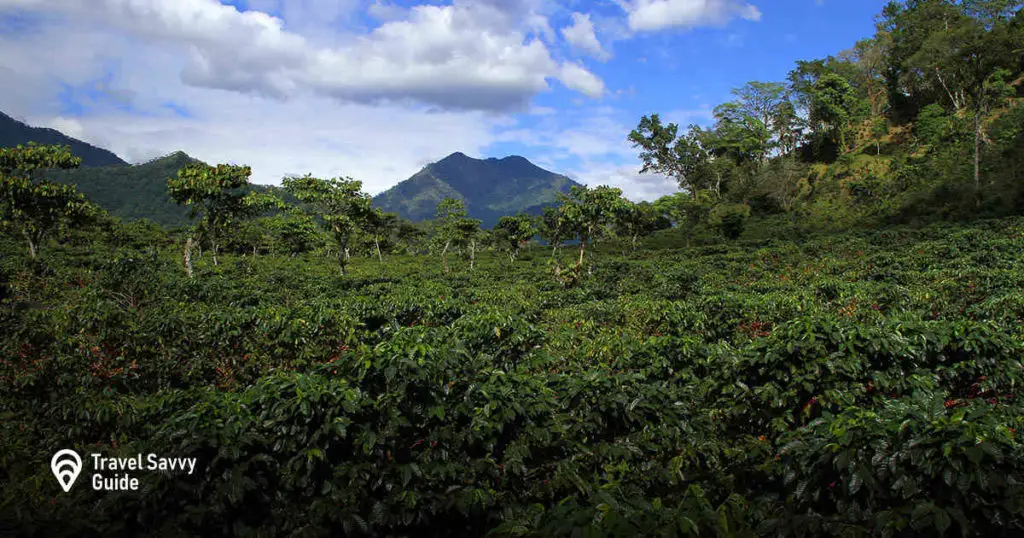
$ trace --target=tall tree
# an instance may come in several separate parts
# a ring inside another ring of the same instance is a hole
[[[655,172],[665,175],[676,181],[683,190],[692,194],[709,187],[712,176],[710,168],[710,154],[702,144],[699,127],[692,126],[687,134],[679,136],[679,126],[673,123],[664,126],[658,114],[642,117],[637,128],[632,131],[628,137],[634,148],[641,149],[640,158],[643,163],[641,173]]]
[[[456,243],[460,246],[468,247],[470,262],[470,270],[474,271],[477,250],[480,243],[483,238],[484,234],[480,227],[482,222],[481,220],[467,217],[463,217],[456,222]]]
[[[393,213],[386,213],[379,208],[373,208],[365,214],[365,231],[370,237],[374,244],[376,254],[380,263],[383,263],[382,251],[380,246],[381,241],[391,236],[397,227],[398,223],[398,216]]]
[[[504,216],[500,218],[495,228],[495,238],[498,243],[499,248],[505,252],[509,257],[511,263],[513,264],[519,252],[534,235],[536,232],[532,220],[527,215],[519,215],[515,216]]]
[[[284,205],[275,196],[264,193],[246,191],[251,173],[251,167],[222,164],[212,166],[201,163],[193,163],[179,170],[176,178],[169,179],[167,183],[170,196],[176,203],[188,206],[191,210],[191,218],[198,219],[197,225],[187,237],[184,257],[187,274],[192,277],[191,255],[197,236],[200,231],[210,244],[214,265],[218,265],[218,256],[221,244],[228,229],[240,220],[256,215],[272,207]]]
[[[846,152],[849,148],[852,124],[857,117],[859,103],[854,88],[848,80],[835,73],[827,73],[816,81],[811,90],[811,104],[810,119],[812,124],[817,126],[818,130],[823,131],[831,140],[837,144],[840,152]]]
[[[445,273],[450,273],[450,268],[447,262],[447,255],[450,248],[457,245],[465,234],[466,225],[463,221],[468,217],[463,203],[460,199],[448,197],[442,200],[436,208],[436,228],[437,238],[443,246],[441,252],[442,265]]]
[[[30,256],[36,259],[39,248],[48,236],[55,231],[81,221],[96,213],[98,209],[91,205],[73,186],[39,180],[40,172],[49,169],[66,169],[78,167],[82,160],[73,156],[68,146],[43,146],[30,144],[26,146],[0,149],[0,223],[13,228],[22,234],[27,241]]]
[[[568,228],[566,220],[560,207],[549,207],[544,207],[542,215],[538,217],[536,228],[540,237],[552,247],[552,260],[556,256],[557,250],[568,234]]]
[[[770,135],[777,132],[778,128],[775,124],[776,120],[780,118],[779,108],[788,102],[785,85],[780,83],[752,81],[739,88],[732,91],[733,95],[737,97],[737,103],[742,115],[759,120]]]
[[[345,274],[350,255],[349,250],[353,238],[365,221],[366,215],[371,211],[371,198],[362,191],[362,182],[349,178],[320,179],[307,175],[302,177],[288,177],[283,180],[284,189],[293,195],[321,220],[323,225],[331,235],[338,249],[337,258],[341,275]]]
[[[579,186],[572,186],[568,195],[561,194],[563,215],[569,228],[573,231],[580,243],[578,266],[582,267],[588,247],[612,234],[616,215],[624,202],[621,189],[604,186],[590,188]]]
[[[635,203],[625,201],[619,205],[615,225],[618,234],[628,240],[631,251],[635,251],[639,240],[662,228],[667,227],[667,219],[659,213],[655,206],[647,202]]]

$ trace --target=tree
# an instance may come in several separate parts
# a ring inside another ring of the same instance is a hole
[[[983,81],[980,87],[971,90],[973,114],[972,113],[974,138],[973,157],[974,181],[977,204],[980,205],[981,177],[981,150],[982,143],[987,141],[984,119],[992,109],[1002,105],[1017,91],[1009,83],[1010,72],[1004,69],[997,69]]]
[[[777,148],[786,153],[786,146],[792,145],[793,131],[796,119],[795,108],[789,100],[785,85],[780,83],[753,81],[731,92],[737,97],[736,106],[745,124],[755,128],[754,137],[760,138],[764,151],[760,153],[759,165],[763,165],[768,154]],[[757,122],[765,128],[761,132]]]
[[[27,240],[30,257],[36,258],[39,247],[53,231],[78,223],[98,212],[74,186],[38,180],[39,172],[55,168],[66,169],[78,167],[82,161],[71,154],[68,146],[42,146],[30,144],[26,146],[0,149],[0,222],[20,232]]]
[[[500,249],[506,252],[509,257],[510,262],[514,263],[520,249],[524,247],[529,239],[533,237],[536,232],[533,223],[529,217],[525,215],[519,215],[515,216],[504,216],[500,218],[495,229],[495,238]]]
[[[746,222],[750,216],[751,212],[750,206],[743,204],[720,204],[714,207],[709,216],[709,221],[711,225],[719,229],[726,238],[733,240],[738,239],[741,235],[745,228]]]
[[[456,244],[460,246],[467,246],[469,250],[470,264],[470,270],[473,271],[475,267],[475,263],[477,247],[483,233],[480,227],[482,220],[465,217],[458,220],[456,224]]]
[[[761,186],[766,197],[773,202],[786,214],[793,218],[793,208],[796,203],[809,189],[807,182],[808,166],[800,161],[794,156],[790,155],[775,160],[766,168]]]
[[[871,121],[871,129],[870,131],[871,137],[875,144],[876,148],[876,156],[880,155],[880,146],[881,140],[889,134],[889,127],[887,119],[883,116],[873,117]]]
[[[374,208],[366,214],[365,223],[365,231],[372,239],[379,262],[383,263],[382,253],[380,244],[382,240],[389,238],[396,228],[398,224],[398,216],[393,213],[385,213],[379,208]]]
[[[350,256],[350,243],[371,210],[371,198],[362,191],[362,182],[348,178],[321,179],[307,175],[302,177],[288,177],[283,180],[284,189],[293,195],[321,220],[322,224],[331,235],[338,250],[337,256],[340,272],[344,276]]]
[[[541,238],[549,244],[552,248],[552,260],[556,256],[558,247],[568,234],[567,220],[563,217],[561,207],[544,207],[542,215],[538,219],[536,227]]]
[[[218,254],[223,236],[230,226],[236,224],[241,220],[256,215],[273,207],[283,207],[283,203],[273,195],[257,192],[246,192],[245,187],[249,186],[250,167],[224,164],[212,166],[201,163],[193,163],[179,170],[176,178],[169,179],[167,183],[171,199],[190,208],[190,218],[199,219],[195,228],[187,237],[183,263],[190,278],[193,274],[191,259],[192,250],[197,236],[206,239],[210,244],[214,265],[218,265]]]
[[[812,97],[810,115],[810,122],[820,130],[824,131],[831,140],[837,144],[841,153],[845,153],[848,149],[848,139],[850,131],[850,127],[858,112],[858,101],[854,87],[846,79],[835,73],[827,73],[816,81],[811,90]]]
[[[756,169],[764,164],[771,149],[772,143],[769,127],[760,117],[749,114],[741,103],[735,102],[727,102],[715,108],[714,114],[717,121],[714,129],[715,135],[715,148],[713,153],[717,156],[726,156],[739,165],[751,165]]]
[[[473,221],[475,221],[475,228],[479,229],[480,220],[468,219],[463,202],[455,198],[445,198],[438,205],[436,209],[436,226],[437,238],[443,245],[441,252],[442,263],[445,273],[450,273],[450,268],[447,262],[447,253],[452,246],[456,246],[471,238],[473,231]],[[471,252],[471,258],[475,258],[475,252]]]
[[[692,126],[686,135],[678,136],[678,125],[673,123],[663,125],[658,114],[642,117],[638,127],[629,134],[628,139],[634,147],[642,150],[639,156],[643,164],[641,173],[655,172],[665,175],[676,181],[683,190],[692,194],[708,187],[712,176],[710,168],[710,154],[702,142],[700,127]]]
[[[421,252],[426,242],[425,240],[429,234],[427,228],[428,224],[417,224],[403,219],[399,219],[395,235],[398,245],[405,254],[416,254]]]
[[[589,188],[581,186],[572,186],[568,195],[561,194],[563,217],[569,230],[573,232],[580,242],[580,246],[578,266],[582,266],[588,245],[592,245],[611,234],[616,215],[624,202],[621,189],[604,186]]]
[[[667,217],[673,226],[686,229],[686,245],[689,246],[692,238],[694,228],[707,219],[710,211],[714,204],[714,200],[705,192],[700,193],[695,197],[685,192],[679,192],[658,198],[652,205],[659,215]]]
[[[629,240],[631,251],[635,251],[639,239],[647,236],[657,230],[666,227],[667,219],[659,213],[655,206],[647,202],[636,203],[624,202],[619,206],[615,224],[618,234]]]
[[[857,77],[854,81],[855,85],[866,95],[872,116],[882,116],[888,103],[886,74],[887,70],[887,61],[892,45],[891,34],[881,29],[874,38],[858,41],[850,52],[857,69]]]

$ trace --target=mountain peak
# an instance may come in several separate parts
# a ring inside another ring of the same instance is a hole
[[[494,225],[500,216],[520,213],[539,214],[543,207],[556,204],[558,193],[568,192],[570,187],[576,183],[564,176],[538,167],[524,157],[515,155],[502,158],[475,159],[459,151],[429,165],[425,169],[374,198],[374,203],[385,210],[395,212],[404,218],[417,221],[433,218],[437,203],[447,196],[463,199],[470,217],[481,219],[485,228]]]
[[[433,164],[437,164],[455,162],[460,162],[473,161],[477,160],[468,156],[460,151],[458,151],[449,155]]]

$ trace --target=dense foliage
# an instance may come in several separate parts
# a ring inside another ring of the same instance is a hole
[[[441,187],[428,196],[434,220],[416,224],[374,208],[358,180],[289,177],[280,189],[252,189],[248,167],[187,162],[163,178],[168,199],[190,209],[193,225],[172,231],[144,222],[123,223],[96,209],[73,187],[47,182],[46,170],[80,164],[65,147],[41,146],[0,150],[0,442],[0,533],[24,536],[1024,536],[1024,452],[1016,431],[1024,425],[1019,383],[1024,382],[1024,222],[1016,167],[1023,115],[1012,90],[1020,73],[1020,3],[1000,0],[915,0],[887,6],[877,35],[837,58],[800,63],[786,83],[751,82],[715,111],[716,125],[686,129],[646,116],[629,138],[640,150],[645,170],[677,178],[681,191],[651,203],[630,203],[618,188],[557,184],[559,206],[496,219],[490,231],[467,210],[467,196]],[[60,494],[49,459],[61,447],[113,457],[148,453],[197,459],[195,474],[141,473],[141,490],[97,492],[84,484]]]
[[[876,35],[835,56],[797,63],[784,82],[751,82],[733,91],[734,99],[714,108],[714,124],[706,128],[663,123],[658,114],[645,115],[627,139],[639,150],[644,172],[662,173],[678,181],[682,193],[658,201],[665,215],[693,230],[695,225],[738,237],[745,215],[786,215],[796,230],[841,230],[847,227],[1013,215],[1024,211],[1024,190],[1017,164],[1024,142],[1024,110],[1018,97],[1024,72],[1024,4],[1018,0],[910,0],[889,2],[879,16]],[[727,206],[713,220],[715,205]]]
[[[1024,531],[1019,402],[1022,345],[1024,221],[1003,219],[964,227],[930,227],[817,238],[801,243],[775,241],[676,249],[654,249],[659,237],[630,259],[609,243],[594,260],[594,274],[567,289],[547,273],[547,249],[529,249],[510,266],[504,254],[484,252],[471,273],[466,259],[451,260],[451,274],[417,256],[354,257],[345,277],[329,256],[224,256],[218,266],[201,259],[191,280],[178,267],[178,251],[133,230],[78,232],[34,264],[22,253],[4,258],[0,350],[0,479],[5,485],[0,510],[8,527],[35,536],[152,534],[303,535],[563,535],[709,534],[732,535],[1008,535]],[[57,447],[124,455],[149,452],[198,458],[200,469],[193,476],[143,474],[141,492],[99,493],[83,486],[61,495],[47,465]]]

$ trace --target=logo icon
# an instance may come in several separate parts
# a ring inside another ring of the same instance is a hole
[[[81,471],[82,467],[82,462],[80,457],[75,451],[68,449],[64,449],[57,452],[51,459],[51,469],[64,491],[68,493]]]

